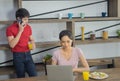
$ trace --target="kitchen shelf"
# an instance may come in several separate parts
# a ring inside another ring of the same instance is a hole
[[[112,20],[116,21],[114,20],[120,20],[120,17],[95,17],[93,18],[88,18],[80,19],[82,18],[78,19],[73,19],[74,22],[81,22],[94,21],[114,21]]]
[[[83,40],[75,40],[75,44],[78,45],[82,44],[80,45],[85,44],[90,44],[103,43],[107,43],[120,42],[120,38],[108,38],[107,40],[101,39],[90,40],[86,40],[82,41]]]
[[[113,64],[113,61],[112,60],[116,57],[110,57],[112,58],[108,57],[110,58],[103,58],[91,59],[87,59],[89,66],[97,66],[100,65],[98,66],[103,65]]]
[[[8,21],[0,21],[0,24],[10,24],[14,22],[15,21],[12,20]]]
[[[70,30],[72,33],[74,37],[73,40],[74,47],[76,45],[83,45],[92,44],[105,43],[109,43],[120,42],[120,39],[118,38],[110,38],[107,40],[103,40],[102,38],[100,39],[91,40],[89,39],[85,39],[84,41],[80,40],[75,40],[75,23],[78,22],[89,22],[104,21],[119,21],[120,19],[120,8],[119,10],[120,6],[120,0],[108,0],[108,17],[94,17],[90,18],[90,17],[88,18],[86,17],[82,19],[80,18],[76,18],[70,19],[66,18],[60,19],[54,18],[44,19],[38,18],[40,19],[29,19],[29,23],[66,23],[66,29]],[[98,59],[87,59],[88,62],[90,66],[103,65],[113,64],[113,59],[114,58],[105,58],[101,59],[102,58]],[[36,42],[36,47],[39,48],[45,48],[60,46],[60,45],[59,41],[50,41],[46,42]],[[10,48],[8,44],[0,44],[0,50],[10,50]],[[10,20],[6,21],[0,21],[0,24],[8,25],[13,23],[16,20]],[[22,8],[22,1],[37,1],[35,0],[14,0],[17,1],[18,8]],[[120,67],[119,60],[120,62],[119,58],[114,61],[115,62],[117,62],[114,64]],[[71,1],[73,0],[69,0]]]
[[[36,47],[38,48],[43,47],[41,48],[48,47],[60,46],[60,45],[59,41],[50,41],[48,42],[36,42]],[[9,50],[10,48],[8,44],[1,44],[0,46],[0,50]]]
[[[10,48],[8,44],[0,44],[0,50],[9,50]]]
[[[84,19],[79,18],[67,19],[69,18],[57,19],[58,18],[54,19],[56,18],[42,19],[38,18],[40,19],[31,19],[30,18],[29,23],[59,23],[63,22],[66,23],[66,28],[72,32],[73,36],[76,36],[75,35],[75,22],[90,22],[94,21],[92,22],[99,21],[116,21],[120,20],[120,19],[119,15],[116,15],[116,13],[120,13],[118,11],[120,10],[116,9],[115,13],[114,15],[114,11],[112,11],[113,9],[111,8],[116,8],[116,7],[119,8],[119,5],[117,4],[120,4],[120,3],[117,3],[118,1],[120,2],[119,0],[108,0],[108,11],[109,9],[108,13],[109,11],[108,16],[110,17],[100,17],[86,18],[82,18]],[[109,42],[107,43],[114,42],[120,42],[120,39],[116,38],[110,38],[107,40],[100,39],[92,40],[87,40],[83,41],[79,40],[75,40],[75,37],[73,38],[73,42],[78,45],[81,44],[90,44],[101,43],[105,43]],[[59,41],[55,41],[53,42],[38,42],[36,43],[37,47],[43,47],[56,46],[61,45],[57,42]],[[0,50],[4,50],[9,49],[9,46],[7,44],[3,44],[1,45],[0,43]],[[0,24],[10,24],[14,22],[16,20],[10,20],[6,21],[0,21]],[[17,2],[18,8],[22,8],[22,1],[25,1],[23,0],[17,0]],[[114,4],[114,5],[112,4],[113,2]],[[33,1],[35,0],[30,0]]]
[[[37,48],[44,47],[42,48],[46,47],[49,47],[60,46],[60,45],[59,41],[50,41],[48,42],[36,42],[36,46]]]
[[[68,18],[60,19],[31,19],[30,18],[29,23],[51,23],[64,22],[85,22],[98,21],[110,21],[117,20],[115,21],[120,20],[120,17],[98,17],[96,18],[86,18],[82,19],[80,18],[66,19]],[[0,24],[10,24],[14,22],[16,20],[12,20],[8,21],[0,21]]]
[[[69,19],[65,18],[61,19],[30,19],[29,22],[32,23],[49,23],[53,22],[51,23],[56,22],[81,22],[94,21],[107,21],[120,20],[120,17],[97,17],[95,18],[83,18],[85,19],[77,18]]]
[[[83,41],[81,40],[75,40],[75,45],[81,45],[86,44],[90,44],[103,43],[107,43],[120,42],[120,38],[110,38],[107,40],[102,39],[88,40],[88,39]],[[48,47],[60,46],[60,45],[59,41],[50,41],[48,42],[36,42],[36,47],[38,48],[43,47],[41,48]],[[0,50],[6,50],[10,49],[8,44],[1,44],[0,46]]]

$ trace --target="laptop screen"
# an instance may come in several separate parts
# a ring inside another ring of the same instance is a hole
[[[72,66],[64,65],[65,66],[57,65],[47,65],[47,80],[50,81],[73,81],[73,77]]]

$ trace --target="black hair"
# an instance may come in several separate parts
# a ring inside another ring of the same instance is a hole
[[[71,32],[68,30],[65,30],[61,31],[59,35],[59,39],[61,40],[63,36],[67,36],[72,40],[73,40],[73,36]]]
[[[62,30],[64,31],[61,31],[59,35],[59,39],[61,40],[63,36],[67,36],[72,40],[73,40],[73,36],[71,32],[72,31],[66,30]],[[73,46],[73,41],[72,44],[71,46]]]
[[[20,19],[21,17],[21,19],[25,17],[28,17],[28,19],[30,15],[28,10],[24,8],[19,8],[16,12],[16,20],[18,16]]]

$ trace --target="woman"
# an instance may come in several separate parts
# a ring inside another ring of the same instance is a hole
[[[73,40],[72,33],[71,32],[67,30],[64,30],[60,32],[59,36],[61,47],[62,48],[60,48],[53,53],[52,62],[53,65],[71,65],[73,68],[73,72],[78,72],[89,71],[89,66],[85,58],[81,49],[76,48],[72,46],[73,42],[72,38]],[[78,67],[78,63],[80,59],[81,64],[82,62],[83,67],[79,68]]]

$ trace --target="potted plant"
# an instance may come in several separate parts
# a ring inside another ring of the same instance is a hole
[[[52,60],[51,57],[52,59],[52,55],[50,54],[46,54],[48,55],[45,55],[43,59],[43,63],[47,64],[51,64]]]
[[[116,31],[117,34],[120,39],[120,29]]]

